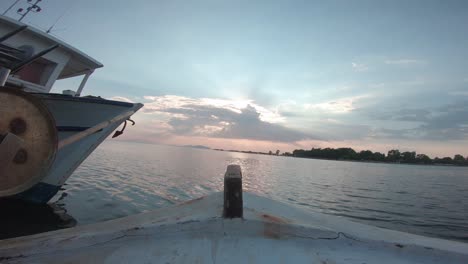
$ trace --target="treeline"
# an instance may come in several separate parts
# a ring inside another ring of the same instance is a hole
[[[468,166],[468,157],[466,158],[458,154],[453,157],[436,158],[432,159],[427,155],[422,153],[418,154],[413,151],[400,152],[399,150],[395,149],[388,151],[387,154],[365,150],[358,152],[351,148],[313,148],[310,150],[306,150],[300,149],[294,150],[292,154],[287,152],[282,155],[288,156],[323,159],[338,160],[368,161],[400,163],[417,164],[440,164],[453,165]]]

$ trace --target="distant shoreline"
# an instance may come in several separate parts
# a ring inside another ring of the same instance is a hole
[[[399,162],[401,163],[395,162],[381,161],[363,160],[359,160],[333,159],[319,158],[305,157],[301,157],[289,156],[281,155],[279,156],[286,157],[298,158],[307,159],[321,160],[336,161],[352,162],[365,163],[371,163],[384,164],[403,165],[407,165],[428,166],[433,166],[454,167],[468,167],[468,165],[443,164],[439,163],[438,164],[432,163],[434,164],[414,163],[405,163]]]
[[[397,161],[373,160],[367,160],[345,159],[338,159],[318,157],[296,156],[287,152],[286,153],[278,154],[270,152],[243,151],[238,150],[211,149],[216,151],[231,152],[238,153],[255,154],[260,155],[277,156],[297,158],[310,159],[320,160],[341,161],[350,162],[373,163],[385,164],[406,165],[432,166],[455,167],[468,167],[468,163],[464,164],[455,164],[437,163],[431,162],[433,163],[428,163],[406,162]]]

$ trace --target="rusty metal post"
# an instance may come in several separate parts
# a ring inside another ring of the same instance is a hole
[[[242,178],[241,167],[238,165],[228,165],[224,178],[224,203],[223,218],[243,218],[243,209],[242,186]]]

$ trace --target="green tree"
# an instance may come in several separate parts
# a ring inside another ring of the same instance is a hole
[[[298,157],[306,157],[306,151],[302,149],[298,149],[293,151],[293,156]]]
[[[399,150],[398,149],[395,149],[388,151],[387,158],[388,161],[395,162],[400,161],[400,157],[401,155]]]
[[[466,160],[465,159],[462,155],[458,154],[455,155],[453,160],[455,164],[460,165],[461,165],[465,164]]]
[[[468,166],[468,156],[466,159],[460,154],[455,155],[453,159],[449,157],[440,158],[436,157],[433,160],[428,156],[424,154],[417,154],[413,151],[406,151],[401,153],[398,149],[393,149],[387,152],[387,157],[385,154],[378,152],[373,153],[371,150],[364,150],[357,153],[356,151],[351,148],[313,148],[309,150],[297,149],[292,152],[294,153],[283,153],[284,156],[290,155],[297,157],[318,158],[323,159],[346,160],[380,161],[409,163],[428,164],[449,164],[464,165]],[[270,150],[270,155],[273,154]]]
[[[445,157],[439,160],[439,162],[443,164],[453,164],[453,161],[451,157]]]
[[[416,162],[418,163],[427,164],[431,164],[432,162],[432,161],[429,156],[428,156],[424,154],[417,154],[416,157]]]
[[[366,161],[372,160],[373,156],[373,152],[369,150],[364,150],[359,152],[358,156],[360,160],[368,160]]]
[[[375,152],[374,154],[373,152],[372,160],[377,161],[384,161],[385,159],[385,154],[379,152]]]
[[[336,150],[338,157],[338,159],[347,160],[356,160],[357,158],[357,154],[355,150],[351,148],[340,148],[336,149]]]
[[[416,160],[416,152],[410,152],[406,151],[406,152],[401,153],[401,156],[402,162],[407,163],[414,163]]]

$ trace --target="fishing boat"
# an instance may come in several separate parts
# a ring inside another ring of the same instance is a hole
[[[468,244],[378,228],[350,221],[340,217],[307,212],[295,207],[249,193],[242,193],[242,171],[239,165],[229,165],[224,176],[224,191],[182,203],[175,206],[104,222],[0,241],[0,262],[5,263],[186,263],[357,263],[468,263]]]
[[[46,203],[51,199],[79,165],[115,130],[124,122],[124,129],[128,121],[134,123],[130,118],[143,104],[117,101],[91,96],[82,96],[86,82],[96,69],[103,67],[101,63],[68,44],[43,31],[4,16],[0,16],[0,176],[0,198],[17,199],[40,204]],[[76,90],[66,90],[61,94],[50,93],[55,81],[74,77],[83,79]],[[115,136],[119,136],[124,131],[116,131]]]

